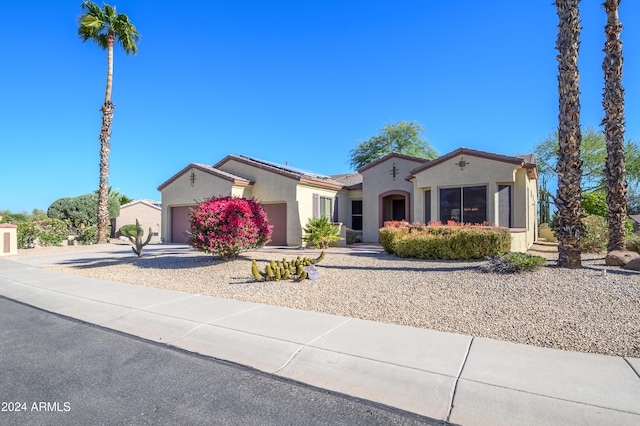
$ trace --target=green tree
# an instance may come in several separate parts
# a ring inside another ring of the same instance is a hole
[[[581,268],[581,257],[580,238],[584,231],[581,221],[582,213],[581,184],[581,142],[578,55],[580,28],[580,18],[578,6],[580,0],[555,0],[559,21],[556,45],[558,66],[559,115],[558,138],[559,147],[556,165],[558,176],[558,185],[555,203],[558,212],[556,233],[558,237],[559,267]]]
[[[592,126],[582,131],[581,153],[582,167],[582,173],[581,186],[585,192],[605,191],[606,187],[606,172],[605,172],[607,152],[606,140],[604,132],[595,130]],[[556,179],[556,165],[559,152],[558,133],[555,132],[534,146],[539,175],[543,176],[548,183]],[[640,149],[636,142],[629,140],[625,144],[626,158],[626,176],[632,186],[640,183]]]
[[[621,34],[622,26],[618,18],[618,11],[620,0],[605,0],[603,6],[607,15],[607,23],[605,27],[605,56],[602,66],[604,74],[603,106],[605,113],[602,123],[605,129],[607,153],[606,164],[606,184],[607,218],[609,237],[607,251],[625,250],[626,231],[625,227],[627,212],[627,184],[625,174],[625,152],[624,135],[625,131],[624,114],[624,88],[622,82],[622,67],[623,63]]]
[[[355,170],[383,157],[388,154],[394,152],[429,159],[434,159],[439,155],[435,150],[424,138],[424,130],[422,126],[415,121],[409,122],[401,121],[397,123],[389,123],[380,129],[380,133],[372,137],[365,141],[358,142],[355,148],[350,151],[350,166]]]
[[[83,225],[94,225],[97,217],[96,213],[98,208],[98,194],[92,193],[70,198],[62,198],[53,202],[48,209],[47,214],[49,218],[66,219],[70,220],[72,225],[77,228]],[[120,212],[120,205],[116,199],[112,198],[108,200],[108,218],[113,219],[118,217]]]
[[[117,13],[115,7],[105,4],[101,8],[91,1],[83,1],[82,6],[82,14],[78,20],[78,34],[83,42],[89,40],[93,41],[101,48],[107,50],[108,71],[104,104],[101,108],[102,114],[102,124],[100,136],[100,169],[97,218],[98,243],[105,243],[107,239],[107,228],[109,224],[108,205],[108,182],[111,127],[115,105],[111,101],[113,74],[113,56],[114,46],[116,42],[121,46],[126,54],[135,54],[137,50],[137,43],[139,39],[139,35],[135,27],[130,21],[127,15]]]

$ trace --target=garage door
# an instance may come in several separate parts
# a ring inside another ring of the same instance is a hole
[[[190,229],[189,216],[191,208],[196,206],[185,206],[181,207],[171,207],[171,243],[188,243],[188,237],[184,232]]]
[[[287,246],[287,224],[286,203],[279,203],[277,204],[263,204],[262,206],[272,227],[272,240],[268,245]]]

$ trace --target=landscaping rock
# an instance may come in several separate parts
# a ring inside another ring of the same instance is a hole
[[[633,260],[640,258],[640,254],[630,251],[622,251],[616,250],[608,253],[605,258],[605,264],[611,266],[623,266],[627,264]]]
[[[640,255],[639,257],[632,260],[625,265],[624,268],[625,269],[637,271],[640,271]]]

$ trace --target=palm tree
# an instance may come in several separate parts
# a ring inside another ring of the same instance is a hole
[[[137,50],[136,44],[139,39],[139,35],[135,27],[126,15],[117,13],[116,8],[105,4],[101,8],[91,1],[83,1],[82,6],[82,14],[78,20],[78,34],[83,41],[92,40],[100,47],[108,51],[108,68],[105,101],[101,108],[102,114],[102,124],[100,136],[100,171],[98,197],[98,216],[97,220],[98,238],[98,243],[105,243],[107,239],[107,228],[109,224],[108,203],[108,184],[111,126],[113,119],[113,110],[115,106],[111,101],[113,70],[113,49],[116,42],[122,47],[126,54],[135,54]]]
[[[562,267],[581,268],[581,258],[580,241],[583,230],[582,222],[581,172],[580,147],[581,142],[580,113],[578,59],[579,37],[581,28],[578,6],[580,0],[555,0],[559,20],[556,47],[559,53],[557,57],[559,73],[558,78],[559,102],[559,120],[558,135],[559,149],[556,169],[558,174],[558,187],[555,201],[558,212],[557,234],[559,242],[558,248],[559,254],[558,265]]]
[[[605,126],[605,134],[607,151],[606,166],[606,197],[608,209],[607,217],[609,232],[608,251],[627,249],[625,240],[626,236],[625,224],[627,213],[627,186],[625,168],[625,152],[624,135],[625,131],[624,114],[624,88],[622,82],[622,67],[623,63],[622,50],[622,43],[620,36],[622,26],[618,19],[618,9],[620,0],[605,0],[603,6],[607,14],[607,23],[605,27],[606,40],[604,49],[605,55],[602,66],[604,73],[603,105],[605,114],[601,124]]]

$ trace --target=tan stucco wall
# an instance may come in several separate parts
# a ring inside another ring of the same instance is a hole
[[[413,184],[405,179],[410,173],[410,171],[421,164],[421,162],[396,157],[392,157],[362,172],[363,180],[362,201],[363,199],[363,242],[379,242],[378,230],[382,225],[379,213],[379,195],[391,191],[404,191],[409,193],[410,203],[414,205],[413,194]],[[391,173],[394,163],[396,168],[396,175],[395,180]],[[411,211],[409,221],[413,221],[413,215]]]
[[[321,197],[325,197],[335,199],[337,192],[338,191],[304,185],[298,185],[296,190],[298,207],[298,218],[287,223],[293,235],[298,235],[297,240],[295,240],[300,242],[293,245],[302,245],[302,241],[303,229],[306,225],[309,219],[313,218],[313,194],[317,194]],[[340,201],[339,203],[339,210],[340,208]]]
[[[190,206],[199,201],[215,196],[232,195],[232,182],[231,182],[196,169],[190,168],[169,185],[162,189],[161,193],[162,201],[162,218],[161,233],[164,237],[164,240],[168,240],[170,236],[171,217],[170,213],[172,207],[185,206]],[[191,171],[194,171],[196,179],[192,186],[190,179]]]
[[[158,233],[158,235],[153,237],[151,241],[154,242],[160,242],[162,237],[161,228],[162,217],[160,208],[143,203],[132,203],[134,204],[122,206],[120,210],[120,214],[116,220],[116,233],[120,227],[129,224],[135,224],[137,218],[144,231],[144,234],[146,238],[150,226],[154,233]]]
[[[512,185],[512,228],[523,228],[527,231],[514,237],[519,250],[525,246],[529,247],[535,241],[536,225],[537,181],[528,177],[527,170],[518,165],[499,161],[466,155],[460,155],[416,174],[413,180],[414,190],[413,214],[417,221],[424,221],[424,191],[431,188],[431,221],[440,220],[439,213],[439,188],[454,187],[473,185],[487,185],[487,222],[494,225],[497,221],[498,211],[498,187],[505,184]],[[467,163],[462,170],[458,164],[463,157]]]
[[[226,162],[220,169],[251,180],[255,182],[251,189],[251,195],[263,203],[287,203],[287,246],[302,246],[302,230],[313,213],[313,192],[325,196],[334,197],[337,191],[326,190],[301,184],[298,180],[265,170],[247,165],[232,159]]]

